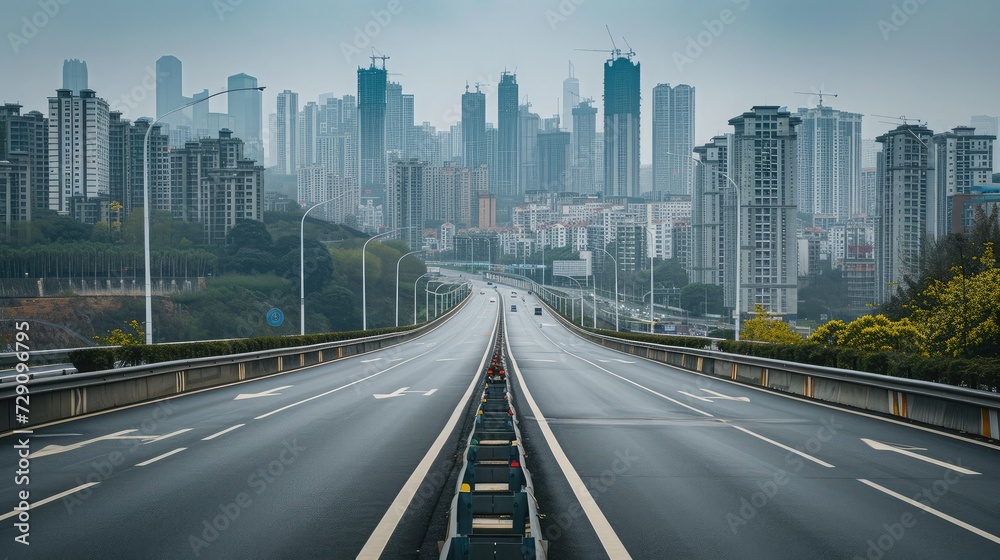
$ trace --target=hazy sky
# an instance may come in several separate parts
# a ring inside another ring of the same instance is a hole
[[[444,128],[459,118],[459,100],[466,81],[486,83],[488,121],[496,123],[495,87],[504,68],[516,71],[521,94],[543,118],[556,113],[569,60],[575,64],[583,96],[601,100],[604,54],[574,50],[612,48],[604,25],[609,25],[620,49],[626,38],[642,67],[642,160],[650,162],[651,89],[658,83],[687,83],[697,87],[697,143],[731,130],[726,121],[758,104],[785,105],[791,109],[816,104],[817,98],[793,93],[823,90],[840,94],[825,104],[867,115],[903,115],[924,120],[936,131],[967,124],[971,114],[1000,114],[1000,75],[997,64],[996,24],[1000,19],[1000,2],[993,0],[357,0],[346,1],[268,0],[182,0],[139,2],[132,0],[3,0],[5,44],[0,45],[0,101],[19,102],[28,110],[46,110],[46,100],[61,84],[62,60],[75,57],[87,61],[90,87],[133,119],[155,113],[154,93],[148,87],[156,58],[166,54],[177,56],[184,65],[184,93],[224,90],[228,75],[244,72],[257,77],[264,87],[264,115],[274,111],[276,95],[285,88],[300,93],[300,105],[323,93],[356,94],[356,67],[368,65],[371,46],[388,56],[387,69],[415,99],[416,120]],[[882,118],[865,117],[865,138],[893,128]],[[212,100],[212,111],[225,111],[225,95]]]

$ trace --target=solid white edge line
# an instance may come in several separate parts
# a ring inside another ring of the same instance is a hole
[[[868,480],[864,479],[856,479],[860,482],[868,486],[940,518],[995,543],[1000,544],[1000,536],[994,535],[942,512],[913,499],[909,498]]]
[[[442,430],[399,492],[355,559],[362,560],[378,560],[384,549],[436,458],[445,444],[477,387],[483,382],[480,376],[493,349],[497,323],[495,322],[486,350],[469,386]]]
[[[201,439],[203,441],[209,441],[239,428],[245,426],[245,424],[238,424],[233,426],[211,435]]]
[[[161,455],[135,465],[137,467],[143,467],[170,456],[185,450],[188,448],[184,447],[181,447],[168,452]]]
[[[577,472],[570,462],[532,396],[511,352],[509,354],[511,368],[517,376],[525,399],[555,459],[595,532],[605,551],[612,560],[631,560],[630,555]],[[506,348],[511,349],[508,335],[509,329],[504,329]]]
[[[815,463],[828,468],[835,468],[835,466],[798,450],[763,436],[737,425],[729,424],[732,427],[738,430],[768,443],[800,456]]]
[[[28,510],[41,506],[53,501],[98,484],[101,482],[91,482],[78,486],[74,488],[36,502],[30,503]],[[14,516],[24,510],[14,510],[1,516],[0,517],[0,522]]]
[[[673,365],[658,361],[636,354],[632,354],[600,345],[585,339],[573,330],[569,332],[584,341],[597,347],[628,356],[632,356],[647,362],[661,366],[675,373],[689,374],[760,392],[808,404],[822,407],[837,411],[868,418],[946,437],[959,441],[976,445],[1000,451],[1000,445],[980,441],[966,437],[941,431],[937,429],[883,417],[867,412],[846,408],[847,405],[840,405],[823,401],[801,397],[794,394],[771,390],[696,371],[683,369]]]

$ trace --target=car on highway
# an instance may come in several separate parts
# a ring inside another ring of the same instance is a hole
[[[534,315],[542,315],[542,307],[538,306],[537,305],[534,309]]]
[[[510,307],[510,311],[512,312],[516,312],[517,310],[517,306],[515,305],[511,305]]]
[[[489,300],[490,303],[495,303],[496,301],[496,299],[492,297]]]

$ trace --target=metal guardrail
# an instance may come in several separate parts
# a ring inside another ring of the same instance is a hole
[[[593,333],[580,328],[557,313],[552,313],[562,324],[583,338],[612,349],[669,365],[673,367],[798,396],[847,406],[995,439],[1000,438],[1000,394],[969,388],[858,371],[819,366],[710,350],[703,350],[632,341]],[[495,281],[537,291],[540,287],[532,281],[499,273],[487,273],[487,277]]]
[[[517,417],[509,397],[510,387],[507,374],[503,332],[502,313],[491,363],[483,374],[484,382],[480,404],[476,411],[475,426],[469,438],[449,516],[448,530],[440,556],[440,560],[545,560],[545,551],[530,473],[527,468]]]
[[[320,364],[398,344],[425,335],[438,327],[469,301],[468,297],[446,313],[426,324],[410,331],[298,347],[267,350],[240,354],[163,362],[101,371],[32,379],[25,383],[6,383],[0,387],[0,436],[14,430],[143,402],[176,396],[193,391],[234,383]],[[28,409],[27,422],[17,421],[24,408]]]

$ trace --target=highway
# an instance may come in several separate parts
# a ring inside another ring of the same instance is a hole
[[[500,285],[517,386],[515,392],[530,455],[551,559],[590,558],[696,559],[739,558],[793,559],[858,558],[1000,558],[1000,447],[975,442],[953,434],[898,423],[687,372],[602,348],[574,336],[550,315],[534,316],[534,298]]]
[[[457,439],[452,427],[464,420],[473,387],[491,348],[498,306],[477,293],[455,317],[426,336],[403,345],[302,370],[38,428],[32,433],[3,437],[0,459],[0,557],[49,559],[242,558],[412,558],[422,546],[436,501],[449,475]],[[25,437],[30,448],[28,534],[18,527],[15,473],[18,469],[17,447]]]

